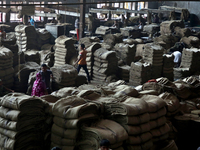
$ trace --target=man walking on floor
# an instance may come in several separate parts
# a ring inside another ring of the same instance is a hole
[[[78,65],[77,70],[79,74],[79,72],[82,67],[85,71],[87,75],[88,82],[90,83],[90,78],[89,73],[87,68],[86,57],[87,51],[85,49],[85,45],[83,44],[80,45],[80,50],[81,50],[79,54],[78,58],[74,65],[76,65],[78,62]]]

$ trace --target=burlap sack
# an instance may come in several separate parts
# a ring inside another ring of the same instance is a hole
[[[152,140],[150,140],[142,144],[138,145],[129,145],[126,147],[130,150],[137,150],[135,149],[139,150],[143,150],[143,149],[147,150],[151,148],[152,146],[153,148],[153,144]]]
[[[141,135],[131,136],[128,137],[128,140],[126,140],[127,143],[133,145],[138,145],[146,142],[152,139],[152,136],[150,132],[147,132],[143,133]]]
[[[153,112],[149,113],[150,119],[151,120],[153,120],[158,118],[162,116],[165,116],[167,112],[166,108],[164,107],[162,108],[156,112]]]
[[[76,140],[74,139],[70,139],[64,138],[53,133],[51,133],[51,141],[56,144],[58,145],[67,146],[75,146],[76,142]]]
[[[148,122],[146,123],[135,126],[129,125],[123,125],[123,126],[126,130],[129,136],[130,135],[135,135],[142,134],[143,133],[151,131],[150,130],[150,125]]]

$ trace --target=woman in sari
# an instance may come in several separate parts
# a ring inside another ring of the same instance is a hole
[[[35,80],[33,85],[32,92],[31,96],[38,96],[39,97],[47,94],[46,86],[44,81],[42,79],[42,75],[39,73],[37,73],[36,78],[36,80]]]

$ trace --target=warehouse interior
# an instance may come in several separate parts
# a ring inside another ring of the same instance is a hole
[[[199,1],[185,1],[121,0],[43,0],[0,0],[0,112],[0,150],[137,150],[200,150],[200,142],[198,138],[200,132],[200,16]]]

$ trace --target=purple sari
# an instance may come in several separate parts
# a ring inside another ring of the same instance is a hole
[[[44,81],[42,81],[42,75],[39,73],[37,73],[36,78],[36,80],[35,80],[33,85],[32,92],[31,96],[37,96],[39,97],[47,94],[45,92],[46,90],[46,86]]]

